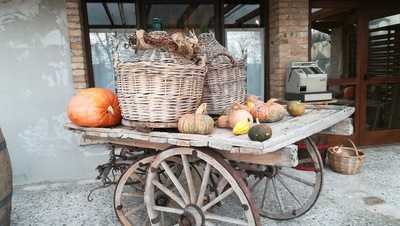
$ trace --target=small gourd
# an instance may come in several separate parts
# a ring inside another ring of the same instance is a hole
[[[232,109],[232,110],[229,115],[229,124],[230,128],[234,128],[235,126],[239,121],[246,120],[252,123],[253,122],[253,118],[252,116],[247,110],[241,109],[241,105],[239,104],[235,104]]]
[[[281,120],[284,118],[286,111],[284,107],[278,103],[276,103],[277,99],[273,98],[272,98],[265,103],[267,104],[265,104],[268,109],[268,118],[267,122],[276,122]]]
[[[183,133],[200,134],[211,134],[214,128],[214,120],[208,115],[206,113],[207,104],[203,102],[198,108],[194,114],[186,114],[181,117],[178,122],[178,128],[179,132]]]
[[[246,98],[246,102],[245,103],[249,112],[251,113],[254,118],[256,118],[255,113],[256,108],[261,105],[264,105],[264,102],[258,99],[258,97],[254,95],[251,95]]]
[[[303,115],[305,111],[305,107],[304,104],[298,101],[290,101],[287,106],[287,111],[288,111],[290,115],[295,117]]]
[[[229,127],[229,117],[226,115],[221,115],[217,120],[217,127],[221,128],[225,128]]]
[[[239,110],[245,110],[249,112],[250,112],[248,106],[246,105],[241,104],[237,102],[238,103],[235,103],[229,107],[224,110],[223,115],[225,115],[229,116],[233,111],[241,109]]]
[[[257,124],[250,128],[250,129],[248,133],[249,139],[253,141],[257,141],[262,142],[271,138],[272,134],[272,129],[268,125],[262,124]]]
[[[234,135],[240,135],[248,133],[250,128],[252,124],[252,121],[247,120],[249,119],[246,119],[239,121],[234,127],[232,131]]]
[[[269,118],[269,110],[268,106],[264,103],[256,105],[253,111],[253,117],[261,122],[267,122]]]

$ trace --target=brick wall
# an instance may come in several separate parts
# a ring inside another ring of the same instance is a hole
[[[88,81],[87,66],[84,48],[84,38],[82,30],[82,15],[80,15],[80,0],[66,0],[66,11],[68,28],[68,32],[70,44],[71,54],[71,64],[72,72],[74,87],[77,90],[89,87],[88,86]]]
[[[284,95],[285,80],[288,64],[292,61],[308,61],[308,46],[309,0],[269,0],[269,22],[270,44],[270,96],[282,98]]]

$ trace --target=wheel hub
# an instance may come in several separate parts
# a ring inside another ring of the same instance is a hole
[[[185,207],[183,215],[182,214],[179,221],[179,225],[182,226],[201,226],[205,225],[205,217],[200,207],[192,204]]]
[[[278,172],[278,167],[274,166],[267,166],[264,172],[263,172],[265,177],[271,178],[275,176]]]

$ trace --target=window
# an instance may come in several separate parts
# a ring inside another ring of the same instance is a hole
[[[356,17],[351,8],[311,8],[311,60],[317,61],[319,66],[328,74],[328,78],[330,79],[355,78],[356,61],[356,32],[357,30]]]
[[[162,26],[162,30],[171,31],[184,29],[189,30],[193,29],[197,31],[197,33],[203,32],[207,32],[213,29],[215,25],[214,4],[201,4],[197,3],[187,4],[152,4],[148,3],[150,4],[146,4],[146,8],[149,13],[145,15],[147,19],[147,27],[152,27],[152,23],[155,18],[159,19]]]
[[[114,78],[112,61],[113,35],[126,35],[138,28],[151,30],[155,21],[161,25],[161,29],[169,32],[193,30],[197,33],[214,32],[218,40],[222,43],[237,57],[242,57],[243,53],[247,53],[247,73],[248,93],[264,97],[264,32],[263,25],[265,24],[261,1],[255,0],[226,0],[222,1],[200,0],[193,1],[175,0],[145,0],[133,0],[113,1],[87,0],[85,5],[87,14],[86,21],[88,25],[88,38],[91,47],[90,52],[91,66],[93,74],[94,86],[101,87],[114,88]]]
[[[398,76],[400,73],[400,61],[398,60],[400,55],[400,14],[379,18],[369,21],[368,64],[368,68],[367,72],[369,76]]]
[[[261,15],[260,4],[224,4],[224,14],[225,42],[229,51],[238,58],[241,58],[247,55],[247,93],[264,98],[264,80],[265,76],[264,69],[264,34],[263,23],[261,19]]]

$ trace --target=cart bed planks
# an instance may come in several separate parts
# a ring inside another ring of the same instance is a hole
[[[351,123],[351,120],[345,120],[354,113],[354,108],[350,107],[334,105],[323,105],[319,106],[308,106],[305,114],[299,117],[292,117],[287,115],[283,120],[275,123],[267,123],[272,127],[273,135],[269,140],[262,142],[250,141],[246,135],[236,136],[228,129],[216,128],[213,133],[209,135],[185,134],[174,132],[168,132],[154,131],[146,133],[135,130],[129,127],[120,126],[112,128],[87,128],[76,126],[72,124],[66,124],[65,127],[75,132],[81,133],[85,137],[93,141],[97,138],[105,140],[113,140],[139,141],[151,144],[162,144],[162,148],[171,145],[186,147],[207,147],[233,153],[264,154],[276,151],[296,142],[315,134],[326,130],[344,120]]]

